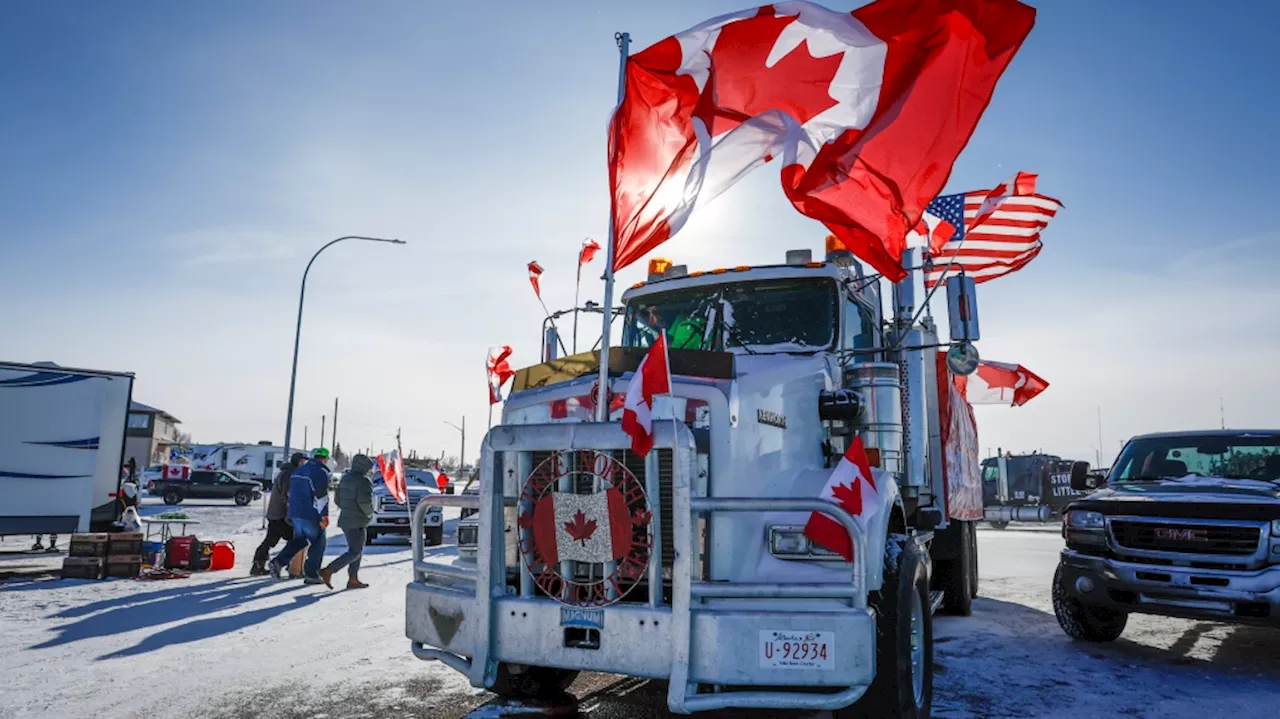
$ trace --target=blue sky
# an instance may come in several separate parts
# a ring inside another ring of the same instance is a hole
[[[317,433],[320,417],[341,396],[340,439],[347,446],[387,445],[399,425],[410,448],[456,453],[457,434],[441,422],[468,415],[472,454],[487,410],[480,363],[489,344],[513,344],[518,365],[535,360],[541,313],[526,284],[524,263],[540,260],[548,305],[570,305],[575,251],[583,236],[603,237],[607,220],[604,130],[616,91],[615,30],[630,30],[638,49],[745,2],[418,3],[9,3],[0,8],[0,212],[4,222],[0,301],[5,308],[2,358],[137,371],[136,398],[178,415],[198,441],[281,440],[298,278],[308,254],[330,237],[354,233],[404,238],[406,247],[345,243],[326,252],[312,272],[302,344],[297,422]],[[1045,251],[1024,271],[981,286],[984,357],[1023,363],[1052,382],[1048,392],[1023,408],[979,408],[982,445],[1045,450],[1092,460],[1102,408],[1105,455],[1134,432],[1217,424],[1220,397],[1229,425],[1275,425],[1280,294],[1272,278],[1280,254],[1269,208],[1280,179],[1280,146],[1273,134],[1280,103],[1272,89],[1280,64],[1271,47],[1280,7],[1266,2],[1226,4],[1041,0],[1036,28],[1009,69],[947,188],[951,193],[992,185],[1020,169],[1040,173],[1042,190],[1067,206],[1044,235]],[[693,267],[777,261],[787,247],[819,247],[824,230],[790,209],[770,165],[696,213],[678,237],[659,251]],[[583,297],[600,292],[593,275]]]

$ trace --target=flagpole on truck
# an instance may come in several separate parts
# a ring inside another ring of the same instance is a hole
[[[600,422],[609,421],[609,359],[613,296],[616,235],[615,231],[616,209],[611,185],[610,190],[610,206],[608,236],[606,251],[606,264],[604,277],[603,324],[599,366],[599,386],[596,404],[596,421]],[[614,38],[617,42],[620,56],[617,102],[620,106],[625,96],[626,66],[629,54],[630,38],[629,33],[616,33]],[[616,142],[609,142],[610,149],[616,147]],[[614,158],[609,157],[611,165]],[[610,126],[612,132],[613,122]]]

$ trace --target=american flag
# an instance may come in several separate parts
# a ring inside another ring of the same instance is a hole
[[[934,268],[925,274],[925,287],[930,288],[962,269],[980,283],[1021,269],[1039,254],[1042,247],[1040,232],[1063,206],[1057,200],[1035,193],[1035,174],[1019,172],[1015,177],[993,189],[936,197],[925,210],[952,225],[956,231],[940,246],[932,242],[930,251]]]

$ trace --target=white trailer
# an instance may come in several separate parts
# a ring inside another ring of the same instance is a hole
[[[133,374],[68,368],[46,363],[32,365],[0,362],[0,495],[6,499],[0,505],[0,535],[84,532],[107,529],[121,516],[119,500],[126,423],[133,381]]]
[[[285,461],[284,448],[267,444],[225,444],[192,445],[189,460],[190,466],[197,470],[224,470],[242,479],[258,481],[268,486]]]

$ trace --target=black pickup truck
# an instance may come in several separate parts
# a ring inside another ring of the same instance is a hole
[[[224,471],[218,470],[209,471],[198,470],[190,473],[190,479],[158,479],[148,482],[147,489],[152,496],[162,496],[166,504],[177,504],[187,498],[218,499],[234,499],[237,505],[244,506],[262,496],[262,486],[258,481],[242,480]]]
[[[1280,430],[1210,430],[1143,435],[1129,441],[1106,476],[1088,473],[1088,465],[1080,461],[1072,469],[1072,488],[1094,491],[1068,505],[1063,524],[1064,548],[1051,590],[1055,612],[1062,629],[1075,640],[1110,641],[1119,637],[1131,612],[1245,624],[1280,626]]]

